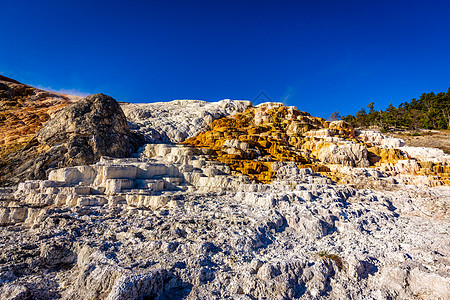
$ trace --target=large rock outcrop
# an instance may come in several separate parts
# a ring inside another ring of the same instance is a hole
[[[191,101],[175,101],[168,104],[142,105],[125,104],[131,125],[147,136],[147,141],[160,142],[145,145],[131,158],[113,158],[101,156],[126,156],[138,144],[127,126],[127,120],[115,101],[108,96],[97,94],[70,105],[45,124],[21,151],[13,151],[3,174],[15,180],[22,178],[42,178],[48,171],[48,179],[23,181],[16,187],[0,187],[0,299],[341,299],[449,299],[450,283],[447,267],[450,255],[448,244],[450,187],[424,187],[404,185],[439,174],[438,183],[450,172],[448,157],[441,152],[404,148],[401,141],[371,132],[356,132],[345,121],[327,122],[291,107],[275,103],[267,103],[241,112],[240,102],[224,101],[219,104]],[[341,181],[352,185],[336,184],[317,170],[327,174],[341,174]],[[187,142],[199,147],[173,144],[193,135]],[[195,136],[201,128],[207,128],[211,121],[210,130]]]
[[[404,183],[415,184],[419,182],[431,186],[450,185],[450,156],[445,154],[442,150],[422,149],[414,147],[405,147],[402,140],[395,138],[389,138],[378,132],[354,130],[350,124],[343,121],[328,122],[321,118],[314,117],[293,107],[289,107],[279,103],[264,103],[239,113],[216,120],[211,123],[209,130],[187,139],[184,143],[197,147],[212,149],[216,154],[215,159],[230,166],[232,170],[248,176],[250,179],[269,184],[275,176],[274,162],[294,162],[300,168],[310,168],[338,182],[350,184],[360,180],[360,172],[356,171],[349,177],[349,171],[359,167],[367,169],[371,167],[383,172],[383,176],[401,176],[395,179]]]
[[[28,143],[24,148],[10,153],[3,157],[3,164],[1,170],[1,183],[8,185],[15,184],[26,179],[45,179],[48,170],[54,168],[90,164],[94,163],[99,160],[101,156],[124,157],[135,151],[142,143],[140,136],[131,132],[125,116],[118,103],[111,97],[101,94],[95,94],[78,101],[68,106],[58,113],[47,122]]]

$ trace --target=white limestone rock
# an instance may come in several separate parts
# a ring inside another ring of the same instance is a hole
[[[293,162],[279,162],[272,164],[276,177],[272,184],[252,184],[246,176],[232,176],[230,168],[211,159],[207,150],[178,145],[161,144],[144,146],[138,158],[122,159],[102,158],[98,164],[54,170],[50,173],[49,180],[24,182],[15,190],[0,191],[0,299],[11,297],[79,299],[136,299],[148,297],[163,299],[259,299],[361,299],[393,298],[412,299],[419,297],[448,299],[448,263],[450,252],[448,245],[450,187],[422,188],[390,182],[389,189],[382,185],[390,179],[387,172],[365,167],[361,168],[343,167],[336,164],[329,166],[362,181],[360,189],[334,184],[330,179],[307,168],[299,169]],[[357,156],[351,145],[346,156],[352,156],[355,164],[361,164],[364,156]],[[399,161],[404,171],[414,167],[415,160]],[[245,150],[246,146],[232,140],[230,148]],[[373,182],[375,186],[370,190],[365,180]]]
[[[442,276],[438,274],[431,272],[424,271],[419,268],[415,268],[409,272],[408,283],[414,296],[425,298],[446,299],[450,299],[450,277],[445,275]]]
[[[368,153],[366,148],[360,144],[349,142],[344,143],[334,144],[327,144],[318,151],[317,156],[320,161],[324,163],[333,164],[337,164],[346,166],[357,167],[369,167],[369,162],[367,158]]]
[[[253,104],[250,101],[225,99],[217,102],[209,102],[198,100],[176,100],[169,102],[163,102],[143,104],[122,104],[121,107],[125,114],[130,125],[130,129],[138,131],[144,135],[148,143],[166,143],[170,142],[175,143],[179,143],[190,137],[194,137],[201,132],[207,130],[209,125],[213,120],[237,113],[242,112]]]
[[[428,162],[441,163],[444,165],[450,165],[450,155],[445,153],[443,150],[435,148],[417,147],[406,146],[399,148],[405,152],[411,157],[423,162]]]
[[[376,146],[384,148],[397,148],[405,146],[405,144],[404,140],[383,135],[381,132],[373,130],[364,130],[360,131],[356,131],[356,138],[364,142],[373,146]]]
[[[320,129],[318,130],[311,130],[304,133],[305,136],[312,137],[320,138],[324,139],[326,138],[333,137],[334,136],[334,132],[332,130],[326,129]]]

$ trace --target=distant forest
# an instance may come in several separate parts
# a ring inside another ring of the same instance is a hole
[[[340,116],[337,111],[330,116],[330,120],[337,120],[341,119],[350,123],[355,127],[379,127],[383,132],[393,128],[402,129],[450,129],[450,87],[446,93],[442,92],[437,94],[432,93],[423,93],[419,99],[414,98],[409,102],[405,102],[396,107],[391,103],[387,109],[378,111],[374,110],[374,102],[367,104],[367,110],[363,108],[354,115]]]

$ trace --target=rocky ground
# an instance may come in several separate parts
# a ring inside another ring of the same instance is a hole
[[[408,299],[450,299],[450,258],[449,227],[450,188],[447,184],[450,156],[438,149],[405,146],[403,141],[371,131],[356,132],[345,123],[333,123],[276,103],[263,104],[255,108],[247,101],[224,100],[214,104],[195,100],[148,104],[122,104],[120,109],[112,98],[96,95],[69,105],[32,135],[40,149],[21,169],[44,171],[45,178],[22,177],[18,183],[0,188],[0,299]],[[55,148],[65,150],[53,156]],[[145,144],[136,151],[139,142]]]
[[[445,153],[450,154],[450,131],[424,130],[419,131],[401,132],[390,133],[389,135],[393,137],[403,139],[408,146],[419,147],[431,147],[435,148],[442,149]]]

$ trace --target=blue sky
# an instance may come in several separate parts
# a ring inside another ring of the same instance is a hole
[[[327,117],[335,111],[345,114],[354,113],[371,102],[375,102],[375,109],[385,109],[391,101],[396,105],[427,92],[447,91],[450,83],[450,1],[259,1],[68,1],[15,1],[3,1],[0,13],[1,34],[0,45],[0,73],[31,85],[83,94],[102,92],[120,101],[135,102],[169,101],[175,99],[199,99],[214,101],[226,98],[253,100],[262,90],[274,101],[281,101],[317,116]]]

